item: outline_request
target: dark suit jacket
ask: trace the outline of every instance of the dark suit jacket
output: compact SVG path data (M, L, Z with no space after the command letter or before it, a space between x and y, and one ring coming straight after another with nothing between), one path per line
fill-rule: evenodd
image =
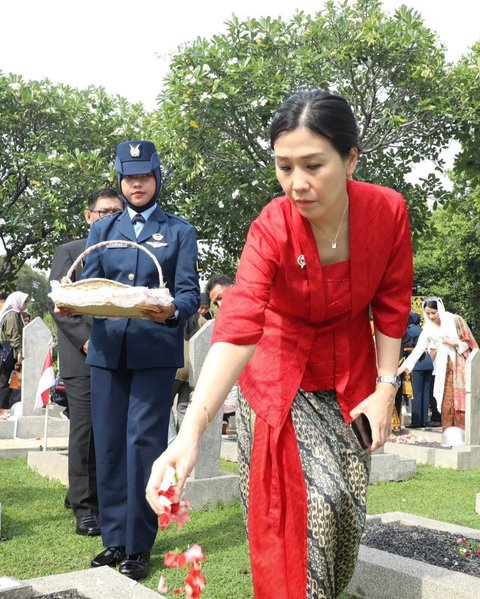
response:
M87 243L88 247L96 243L107 240L131 240L143 246L155 255L161 266L164 280L173 297L180 317L170 326L156 323L148 319L116 319L94 318L87 359L89 364L97 367L115 369L119 367L121 354L125 351L127 368L134 369L168 367L181 367L183 363L183 322L198 309L200 298L198 275L196 270L197 248L195 229L188 222L157 207L149 217L137 240L128 211L96 222L92 225ZM105 278L126 284L151 288L158 287L159 279L157 268L151 258L140 250L126 246L122 247L103 247L93 251L87 256L82 278Z
M86 357L82 349L84 344L89 338L93 321L92 317L82 316L64 317L54 313L54 303L49 299L49 310L57 325L58 331L58 344L60 371L62 377L86 376L90 374L90 368L85 362ZM86 244L86 238L66 243L58 247L54 255L49 280L61 280L67 273L69 269L78 256L84 251ZM72 282L80 280L82 272L81 263L75 270L72 276Z

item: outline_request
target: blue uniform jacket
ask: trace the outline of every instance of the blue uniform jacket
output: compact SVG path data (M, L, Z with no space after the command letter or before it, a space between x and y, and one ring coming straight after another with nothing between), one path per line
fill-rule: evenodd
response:
M188 222L157 207L149 217L137 240L128 211L97 221L91 227L86 247L107 240L130 240L144 246L157 257L162 269L164 280L174 299L180 317L172 325L158 324L148 319L117 319L95 318L90 338L87 363L93 366L114 369L119 367L122 348L126 351L127 369L136 369L166 367L181 367L183 363L183 322L198 309L200 298L199 284L196 266L198 252L195 229ZM117 248L103 247L91 252L86 258L82 278L105 278L134 286L158 287L159 281L157 268L151 258L140 250L129 247ZM160 242L165 245L156 247Z

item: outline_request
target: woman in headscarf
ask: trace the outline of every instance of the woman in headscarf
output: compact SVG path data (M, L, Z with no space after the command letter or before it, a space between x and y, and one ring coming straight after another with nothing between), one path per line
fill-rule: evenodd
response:
M15 365L20 365L22 358L22 334L24 326L22 315L26 308L28 294L20 291L17 291L12 293L7 297L0 313L0 341L8 341L12 346ZM8 383L13 368L0 373L0 409L7 410L10 406L10 402L11 390Z
M411 372L417 362L424 352L428 351L435 365L436 373L433 393L441 413L443 431L452 426L465 428L465 366L469 353L478 346L466 322L461 316L446 311L442 299L438 297L428 297L423 301L424 327L415 348L399 369L399 374L405 371Z

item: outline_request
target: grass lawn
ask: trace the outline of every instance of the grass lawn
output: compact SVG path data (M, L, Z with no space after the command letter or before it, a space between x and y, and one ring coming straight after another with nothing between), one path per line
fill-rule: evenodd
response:
M34 473L27 467L25 459L0 460L0 501L2 505L2 529L0 543L0 575L7 575L22 579L89 568L90 559L102 549L101 539L80 537L74 533L74 518L72 512L63 508L65 487L58 482L50 481ZM169 529L159 533L153 549L150 576L141 583L155 591L161 575L165 575L171 588L181 585L185 573L163 568L163 554L176 548L183 550L195 543L199 543L208 557L203 569L207 579L207 586L202 596L206 599L253 599L248 553L239 502L227 506L220 506L213 510L200 510L192 513L192 522L180 531ZM400 483L387 483L369 487L368 512L403 511L480 529L480 516L475 513L475 494L480 491L480 469L461 472L418 465L416 478ZM236 471L236 465L222 461L222 470Z
M476 493L480 493L480 468L461 471L417 464L417 475L413 478L399 483L385 483L369 486L368 493L367 509L369 514L373 514L394 511L401 511L476 529L480 529L480 515L475 512Z

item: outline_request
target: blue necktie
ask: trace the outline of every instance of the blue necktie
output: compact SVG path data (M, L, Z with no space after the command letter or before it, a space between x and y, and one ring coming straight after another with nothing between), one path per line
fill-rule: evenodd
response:
M145 223L145 218L141 215L142 214L136 213L132 219L132 222L137 239L139 235L142 230Z

